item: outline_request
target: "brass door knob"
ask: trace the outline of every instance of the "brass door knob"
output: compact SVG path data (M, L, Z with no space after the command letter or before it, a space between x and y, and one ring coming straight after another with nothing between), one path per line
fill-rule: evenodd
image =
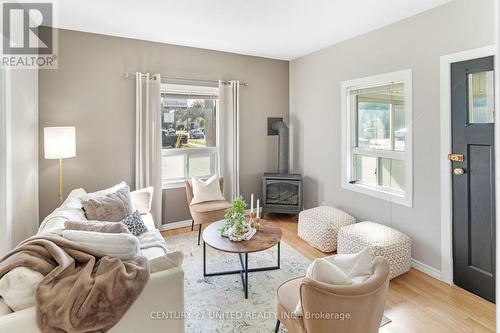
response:
M464 169L460 168L454 168L453 171L454 175L458 176L463 174L465 173Z

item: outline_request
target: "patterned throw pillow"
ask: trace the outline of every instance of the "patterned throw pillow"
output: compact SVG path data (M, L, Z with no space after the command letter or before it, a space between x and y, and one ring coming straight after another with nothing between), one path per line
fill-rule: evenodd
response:
M148 231L148 230L141 217L138 210L135 211L135 212L130 215L126 217L121 221L120 222L126 225L131 234L135 235L133 236L138 236Z

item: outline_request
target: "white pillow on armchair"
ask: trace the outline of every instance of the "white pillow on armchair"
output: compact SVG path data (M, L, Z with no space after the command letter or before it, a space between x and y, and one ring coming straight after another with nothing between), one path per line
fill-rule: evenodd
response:
M374 255L371 248L367 247L355 254L346 254L334 255L322 258L315 259L308 268L306 273L306 277L317 281L333 285L349 285L362 283L368 279L373 273L373 263ZM301 302L300 299L293 314L296 316L303 316Z
M197 177L193 177L192 180L193 198L190 204L191 205L197 204L203 202L221 200L225 200L222 194L220 187L220 181L218 175L214 175L205 181L203 181Z

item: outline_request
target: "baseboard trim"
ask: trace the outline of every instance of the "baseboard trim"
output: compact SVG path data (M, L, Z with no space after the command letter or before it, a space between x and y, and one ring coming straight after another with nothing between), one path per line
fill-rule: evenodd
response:
M180 221L161 225L158 229L161 231L163 231L181 228L189 226L191 226L192 222L192 220L190 219L188 220Z
M418 270L430 276L439 280L442 280L441 273L440 271L419 261L412 258L411 261L411 266L417 270Z

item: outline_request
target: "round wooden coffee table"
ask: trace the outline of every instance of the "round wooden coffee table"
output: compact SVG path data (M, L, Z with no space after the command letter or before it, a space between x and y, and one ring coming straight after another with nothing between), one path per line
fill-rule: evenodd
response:
M261 219L261 227L251 239L247 241L235 242L231 241L227 238L221 236L221 230L225 224L224 220L215 222L206 227L203 232L203 273L205 277L210 276L215 276L235 274L240 274L242 281L245 297L248 298L248 273L280 269L280 252L281 230L272 222ZM206 266L206 245L220 251L238 254L241 266L241 270L234 270L211 273L207 273ZM277 266L252 268L248 268L248 254L265 250L274 246L277 245Z

